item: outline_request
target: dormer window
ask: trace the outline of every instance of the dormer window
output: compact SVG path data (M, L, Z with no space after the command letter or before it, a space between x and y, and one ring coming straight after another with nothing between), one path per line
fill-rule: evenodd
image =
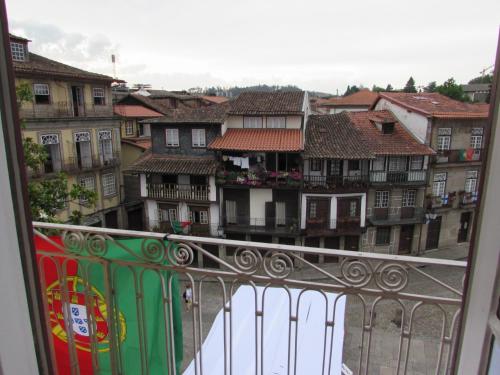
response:
M382 123L382 133L385 134L393 134L394 132L394 125L396 125L392 122L388 122L386 123Z
M12 42L10 43L11 47L11 51L12 57L14 61L25 61L26 59L26 54L24 44L16 42Z

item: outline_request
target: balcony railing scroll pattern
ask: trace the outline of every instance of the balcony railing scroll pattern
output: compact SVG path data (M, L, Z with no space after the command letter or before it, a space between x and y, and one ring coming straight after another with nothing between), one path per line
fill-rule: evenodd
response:
M180 184L158 183L149 183L146 185L147 195L150 198L180 200L208 201L210 190L208 185L186 185Z
M193 287L193 311L185 315L183 324L191 326L192 345L185 341L184 351L191 356L197 369L203 368L203 326L211 323L207 317L218 313L209 314L206 300L218 298L224 307L224 346L221 350L225 373L232 374L233 363L244 353L233 351L231 338L237 328L231 326L233 310L229 301L238 284L282 288L285 294L289 288L296 288L309 293L336 293L336 299L346 297L346 317L352 317L350 309L358 307L360 326L355 330L350 319L346 320L345 329L352 334L344 337L343 351L347 366L357 374L370 374L379 363L374 347L376 338L385 328L376 323L384 316L385 300L398 305L400 327L384 338L391 337L397 354L389 353L396 374L412 374L418 360L413 347L416 341L428 340L417 332L419 311L429 306L437 311L432 320L438 322L439 329L432 330L435 335L427 344L435 348L436 357L424 356L423 363L417 364L429 368L434 368L435 373L448 374L453 360L453 348L456 342L456 332L462 299L462 283L445 278L452 270L461 280L466 266L465 262L325 249L188 236L146 232L129 231L45 223L34 223L36 236L50 241L45 232L60 233L62 240L57 256L82 262L113 263L126 268L137 277L139 287L144 268L160 275L162 270L171 271ZM298 315L298 310L290 309L288 316L288 373L293 372L300 358L300 349L291 332L297 337L302 317ZM256 328L255 337L251 338L255 357L254 366L258 374L262 373L266 341ZM340 257L342 261L331 270L306 261L304 254ZM325 332L323 350L320 354L326 374L333 356L326 350L326 330L334 324L325 313ZM116 340L109 340L110 355L116 369L121 367L123 359L119 354L120 344ZM264 301L256 302L254 315L255 327L263 327L263 320L266 313ZM105 257L112 243L131 256L126 261ZM208 246L226 246L236 248L233 257L221 257L208 250ZM195 260L200 256L207 257L218 264L219 268L199 268ZM142 239L139 248L129 248L118 241L122 237ZM111 305L118 285L106 285L105 303ZM169 373L176 374L172 352L166 351ZM118 322L110 315L107 320L111 332L117 332ZM218 291L217 297L207 294L206 286L210 281ZM71 333L67 342L71 354L76 349ZM168 293L172 293L171 288L163 297L165 307L169 307ZM171 331L166 330L166 342L172 342ZM137 289L135 299L140 302L142 292ZM309 279L304 270L311 270L315 276ZM50 258L53 254L38 252L44 258ZM335 309L327 303L325 309L335 313ZM162 279L167 289L172 283ZM64 266L57 269L63 277ZM425 281L429 288L421 287ZM67 324L70 333L72 324Z

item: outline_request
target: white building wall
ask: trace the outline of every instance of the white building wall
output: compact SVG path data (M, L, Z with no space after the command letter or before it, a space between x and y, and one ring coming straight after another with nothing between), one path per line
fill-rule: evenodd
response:
M223 129L223 133L224 135L225 130L231 128L243 128L243 116L228 116L224 124L223 128L225 127L227 129Z
M265 219L265 202L269 202L272 201L272 189L250 189L250 218L261 219Z
M145 174L141 174L140 177L140 191L141 197L147 197L146 179L146 175Z
M217 199L216 189L215 176L209 176L209 200L213 202L215 202Z
M220 225L219 221L220 213L219 204L215 203L211 203L210 206L210 232L211 236L217 237L218 233L217 232L218 226Z
M232 128L243 128L243 121L244 116L228 116L221 129L222 135L224 134L227 129ZM295 129L301 129L302 125L302 116L286 116L286 128ZM266 127L267 121L266 116L262 116L263 120L263 127Z
M375 107L376 110L390 110L404 126L408 130L422 143L429 144L431 139L427 139L427 131L429 124L429 119L425 116L408 110L383 98L381 98L377 103Z
M302 125L302 116L287 116L286 121L286 128L293 129L300 129Z
M146 219L147 217L148 229L150 230L154 230L152 229L159 226L158 214L157 209L158 211L158 206L156 201L152 200L145 200L144 205L145 213Z
M329 113L331 114L335 114L340 113L345 111L349 112L353 112L368 111L368 108L352 107L344 107L340 108L330 108Z

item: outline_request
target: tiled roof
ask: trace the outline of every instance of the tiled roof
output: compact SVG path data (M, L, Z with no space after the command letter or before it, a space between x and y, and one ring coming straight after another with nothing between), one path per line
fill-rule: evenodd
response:
M306 128L304 155L307 158L348 159L370 159L375 157L368 145L362 138L362 133L350 125L350 119L345 112L333 115L311 115L308 120Z
M121 138L121 142L124 143L146 150L150 149L152 144L151 139L150 137L144 138L146 137L134 137L132 138Z
M119 103L121 104L125 103L129 103L130 99L136 100L133 102L139 102L145 106L163 114L165 114L172 110L167 106L153 99L150 99L149 97L138 94L133 93L133 94L128 95L121 99Z
M230 102L231 107L229 113L235 115L275 115L298 114L302 113L305 95L305 91L291 91L287 92L243 92L235 99Z
M362 135L362 139L367 143L370 150L376 155L431 155L435 153L432 149L416 140L397 120L390 111L382 110L384 111L373 111L351 112L346 113L353 127L359 131ZM394 131L390 134L384 134L379 130L375 124L377 122L394 122Z
M209 145L209 149L215 150L252 151L270 151L294 152L303 150L303 142L302 131L299 129L236 129L232 128L227 130L223 136L217 138Z
M124 117L132 117L136 118L136 117L140 118L147 117L159 117L163 115L156 111L150 109L146 107L139 105L132 105L118 104L113 106L114 114Z
M369 89L364 89L352 94L344 97L340 97L332 98L320 104L322 106L334 107L337 106L364 106L371 107L375 102L378 97L378 93L370 91Z
M109 76L86 71L55 61L33 53L29 53L29 57L28 61L13 61L14 71L16 76L44 76L65 79L80 79L92 81L115 82L123 82L123 81L115 79Z
M26 38L22 37L9 33L9 37L12 41L13 40L24 42L30 42L32 41Z
M220 96L213 96L205 95L207 96L202 96L203 99L210 102L218 104L223 103L229 101L229 99L228 97Z
M168 155L163 155L153 154L149 151L146 151L143 155L127 169L127 172L142 173L153 173L176 174L207 175L211 175L215 173L218 165L216 160L211 157L203 157Z
M225 104L215 104L210 106L195 108L186 108L171 110L168 111L165 116L151 120L143 121L149 123L193 123L216 124L220 124L224 122L225 117L228 106Z
M438 93L400 93L387 92L380 93L380 97L398 105L426 116L438 117L443 114L448 118L487 118L488 114L488 105L480 104L473 104L461 102L447 97Z

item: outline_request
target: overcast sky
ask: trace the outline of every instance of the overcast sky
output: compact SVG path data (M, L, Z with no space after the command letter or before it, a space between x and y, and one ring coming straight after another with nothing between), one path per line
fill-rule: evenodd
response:
M49 0L7 0L11 32L31 39L30 49L47 57L91 71L112 75L111 54L117 55L117 75L129 83L151 83L155 88L182 89L194 87L266 84L294 84L304 89L343 93L348 84L402 87L411 74L418 85L424 85L431 81L441 82L452 76L461 83L479 75L481 69L493 65L500 22L500 0L460 0L362 0L346 1L324 0L111 0Z

